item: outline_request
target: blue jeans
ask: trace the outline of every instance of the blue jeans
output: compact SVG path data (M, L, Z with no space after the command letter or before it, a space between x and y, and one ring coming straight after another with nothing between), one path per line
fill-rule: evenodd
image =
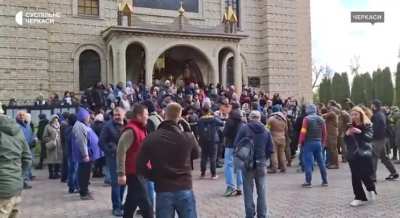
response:
M225 168L224 169L225 181L227 186L232 188L235 189L235 188L240 189L243 183L242 172L240 169L235 169L233 164L234 156L233 154L234 150L233 148L225 148L224 161ZM236 173L236 185L235 187L234 180L234 173Z
M125 186L120 186L118 183L117 168L117 164L116 157L107 154L106 159L106 164L108 168L110 177L111 187L111 194L112 206L113 210L118 209L123 209L122 204L123 197L125 189Z
M327 183L327 174L324 160L322 156L322 145L320 141L314 141L310 142L306 142L304 145L303 150L303 160L305 172L305 177L306 183L307 183L311 184L312 178L312 172L313 168L314 158L315 157L319 167L322 180L323 183Z
M68 161L68 186L70 190L70 191L74 191L79 189L78 180L78 169L79 163L72 160L72 158L69 158Z
M32 170L32 164L24 173L23 171L24 183L28 183L27 182L32 180L32 175L33 177ZM32 163L33 163L35 158L34 153L35 152L31 150L34 148L30 148L29 151L31 155Z
M146 180L145 184L147 189L148 197L149 198L151 203L153 206L154 208L155 198L155 193L154 182L150 181L151 180Z
M157 193L156 200L156 218L175 218L175 210L177 213L179 218L197 218L196 203L194 194L192 190L185 190L183 191L171 192L167 192Z
M249 170L243 170L243 183L244 199L246 218L254 218L257 212L257 218L264 218L269 217L268 212L266 194L267 187L266 184L266 167L259 166L256 169L248 171ZM255 183L257 195L257 210L254 203L253 196L254 183Z
M106 184L111 184L111 182L110 171L107 162L103 168L104 179L104 183Z

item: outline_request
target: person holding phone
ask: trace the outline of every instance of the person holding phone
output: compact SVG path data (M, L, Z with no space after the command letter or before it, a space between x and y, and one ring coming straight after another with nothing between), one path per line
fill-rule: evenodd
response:
M354 107L351 111L351 115L352 123L347 124L347 130L344 137L345 142L347 146L347 159L351 170L353 191L355 195L355 199L349 204L354 207L364 205L368 200L372 202L376 200L376 188L371 176L373 173L372 147L373 133L372 125L370 120L365 113L360 107ZM368 198L366 195L362 186L364 184L368 192Z

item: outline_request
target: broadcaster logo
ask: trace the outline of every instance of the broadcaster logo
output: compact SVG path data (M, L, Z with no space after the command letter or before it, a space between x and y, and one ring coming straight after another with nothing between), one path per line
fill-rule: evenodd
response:
M15 20L18 25L23 26L24 24L33 25L53 24L55 23L55 19L61 17L61 14L57 12L42 12L38 11L34 12L29 12L19 11L15 16Z

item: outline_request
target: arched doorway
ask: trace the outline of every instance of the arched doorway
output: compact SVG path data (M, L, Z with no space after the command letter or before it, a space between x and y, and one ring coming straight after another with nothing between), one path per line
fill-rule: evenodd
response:
M146 55L143 46L138 43L132 43L127 47L126 54L126 80L128 81L132 81L136 83L143 83L145 78L145 61Z
M220 50L219 55L219 80L220 84L224 87L228 87L229 86L234 85L235 81L234 70L235 60L234 51L230 48L224 48ZM241 83L243 84L247 84L246 62L242 54L239 55L240 60L240 64L239 68L241 77Z
M202 87L210 83L211 78L212 68L208 60L204 54L196 48L189 46L183 45L179 45L168 49L159 56L154 65L153 79L162 81L169 80L179 85L188 84L192 82L197 83Z
M101 81L101 67L100 58L99 54L95 51L90 49L82 52L79 57L79 90L81 91L85 90L90 87L95 85L97 82Z
M219 53L219 72L220 84L225 87L227 87L231 85L234 85L234 51L229 48L223 48Z

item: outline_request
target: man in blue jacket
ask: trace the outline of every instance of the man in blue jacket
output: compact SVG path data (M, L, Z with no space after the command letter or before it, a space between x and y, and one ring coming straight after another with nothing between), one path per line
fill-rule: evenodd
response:
M371 119L373 126L373 143L372 141L373 147L373 161L374 173L371 179L376 182L377 178L376 179L377 163L380 158L382 162L389 171L390 175L385 180L396 180L400 177L393 164L390 160L386 153L386 147L385 149L386 141L386 130L387 128L386 117L381 108L382 103L378 100L374 100L371 107L374 113Z
M100 134L100 139L99 144L105 155L106 159L106 163L110 172L111 182L111 193L112 205L113 209L112 214L115 216L123 216L122 202L125 186L121 186L118 184L118 180L116 164L116 153L118 141L124 128L125 110L120 107L116 107L113 111L113 119L107 122L104 126Z
M241 140L245 138L251 138L254 144L254 153L253 160L255 164L252 169L242 169L243 177L243 187L246 218L253 218L257 212L257 217L268 217L267 201L266 194L266 183L267 161L273 152L273 144L271 135L261 122L261 113L258 111L252 111L249 116L249 122L247 125L243 125L239 130L234 143L236 147L240 144ZM255 183L257 191L257 210L256 210L253 198L253 184Z

